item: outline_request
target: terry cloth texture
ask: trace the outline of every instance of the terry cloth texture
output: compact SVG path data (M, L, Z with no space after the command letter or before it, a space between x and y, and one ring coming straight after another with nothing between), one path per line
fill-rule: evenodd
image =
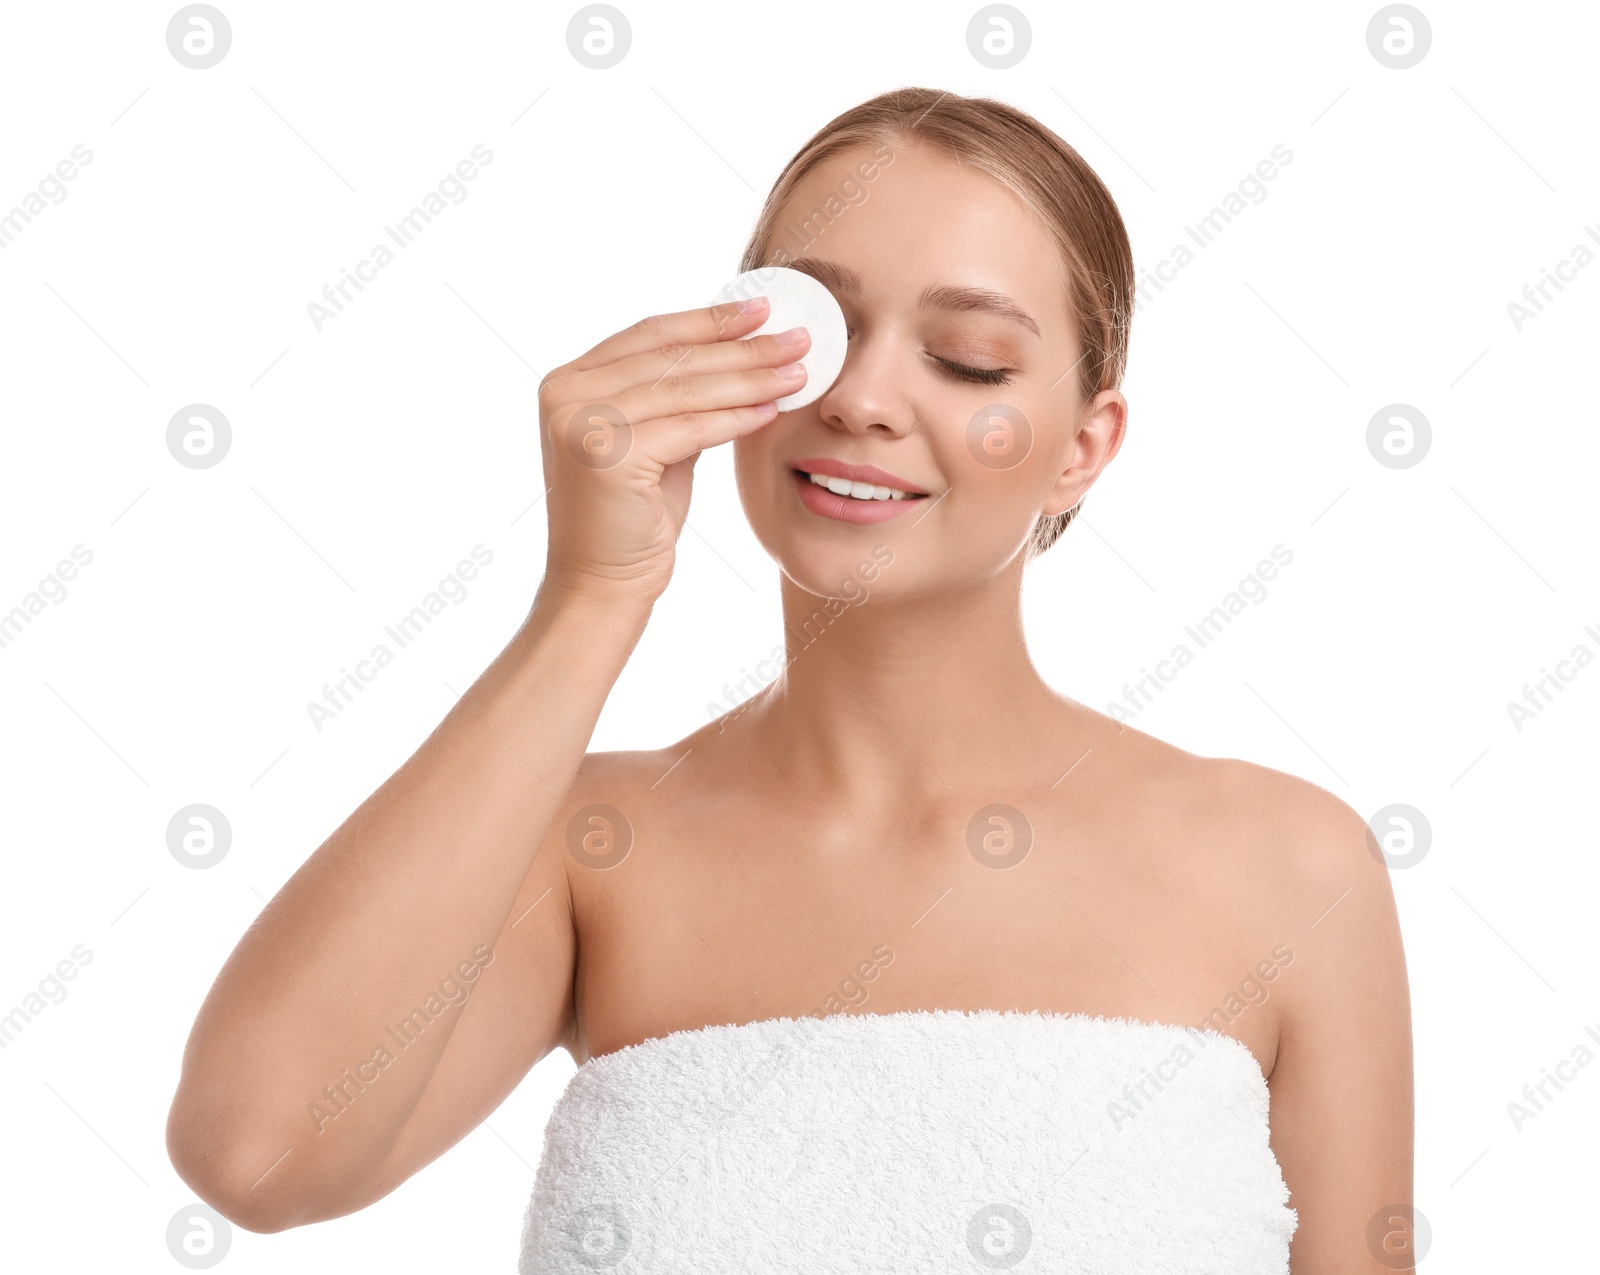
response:
M1267 1086L1255 1057L1243 1043L1213 1031L1119 1019L1032 1012L916 1010L767 1020L673 1032L590 1060L578 1068L552 1111L523 1228L519 1275L761 1275L869 1272L939 1275L1009 1269L1101 1275L1285 1275L1297 1217L1269 1142Z

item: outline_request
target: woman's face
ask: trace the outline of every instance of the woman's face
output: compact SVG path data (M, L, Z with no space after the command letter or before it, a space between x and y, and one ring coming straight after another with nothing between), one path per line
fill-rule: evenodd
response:
M1080 390L1079 347L1059 248L1031 210L993 178L928 148L862 149L838 154L807 176L780 211L765 260L812 274L829 287L847 317L850 344L841 374L823 397L734 442L736 474L743 506L761 543L796 584L812 593L835 597L859 594L863 562L880 564L871 591L878 597L906 597L988 580L1018 557L1038 516L1071 509L1119 447L1125 401L1113 390L1085 403ZM896 516L880 519L885 506L847 504L794 472L815 457L879 467L925 497L891 504ZM878 166L870 182L857 169L862 163Z

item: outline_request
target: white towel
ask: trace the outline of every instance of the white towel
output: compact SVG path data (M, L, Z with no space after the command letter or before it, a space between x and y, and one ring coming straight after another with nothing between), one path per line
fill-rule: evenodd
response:
M602 1271L614 1275L842 1275L847 1272L941 1275L999 1269L1084 1275L1284 1275L1297 1218L1268 1138L1268 1090L1255 1057L1241 1042L1213 1031L1120 1019L1024 1012L917 1011L766 1020L673 1032L589 1061L579 1067L552 1111L523 1231L519 1275Z

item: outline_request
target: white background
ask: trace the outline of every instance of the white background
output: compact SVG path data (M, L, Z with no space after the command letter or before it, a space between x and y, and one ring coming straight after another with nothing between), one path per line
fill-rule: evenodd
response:
M1030 567L1024 605L1035 660L1058 689L1102 710L1280 542L1295 555L1267 594L1167 686L1137 725L1196 753L1241 757L1307 777L1366 814L1401 801L1425 812L1434 837L1423 861L1392 872L1409 960L1416 1028L1417 1200L1435 1235L1422 1269L1504 1271L1588 1242L1600 1066L1590 1066L1519 1132L1505 1106L1600 1024L1593 801L1600 666L1582 668L1557 701L1517 731L1505 705L1600 626L1591 499L1600 453L1593 383L1600 263L1585 268L1519 333L1506 306L1600 225L1593 6L1425 5L1434 43L1412 69L1380 66L1364 34L1376 4L1028 6L1033 47L1013 69L986 69L967 50L972 4L623 4L632 49L608 71L578 64L564 34L576 6L223 4L234 43L210 70L180 66L164 40L175 5L8 6L0 49L0 216L82 143L94 158L0 253L0 612L19 604L77 543L93 561L0 654L0 760L6 816L0 1014L82 943L94 959L0 1054L5 1101L4 1264L22 1269L170 1271L166 1223L194 1198L164 1157L164 1124L188 1027L223 958L280 883L414 748L501 647L526 612L543 564L544 514L533 394L542 373L645 314L700 305L732 274L766 188L801 142L836 113L887 88L913 84L999 97L1033 113L1083 152L1120 201L1141 270L1154 264L1281 142L1294 160L1136 319L1131 342L1129 439L1061 543ZM225 1271L511 1270L549 1108L573 1069L558 1051L467 1140L381 1202L350 1218L264 1237L235 1229ZM707 720L709 703L780 641L776 570L748 531L724 447L702 458L677 575L599 722L591 748L659 747ZM495 555L469 592L320 732L305 708L479 542ZM494 159L396 261L318 333L305 308L480 142ZM167 452L167 422L186 403L215 404L234 430L224 462L190 470ZM234 832L227 858L202 872L168 854L167 821L195 801L223 810ZM1368 420L1396 401L1421 410L1434 434L1422 463L1392 470L1367 450Z

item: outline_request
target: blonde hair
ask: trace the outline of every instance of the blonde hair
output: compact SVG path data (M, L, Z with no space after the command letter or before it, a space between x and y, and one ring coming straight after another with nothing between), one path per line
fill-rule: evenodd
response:
M768 194L741 260L741 272L783 262L763 262L768 242L777 230L777 216L799 182L829 156L857 147L923 142L1001 182L1038 213L1060 247L1068 291L1082 349L1078 382L1086 402L1103 390L1119 388L1125 372L1135 281L1130 243L1121 215L1107 187L1071 145L1028 114L1000 101L910 86L883 93L836 116L805 142L784 168ZM1037 519L1027 553L1030 559L1053 544L1080 509L1082 501L1069 510ZM818 207L805 220L825 228L832 216Z

